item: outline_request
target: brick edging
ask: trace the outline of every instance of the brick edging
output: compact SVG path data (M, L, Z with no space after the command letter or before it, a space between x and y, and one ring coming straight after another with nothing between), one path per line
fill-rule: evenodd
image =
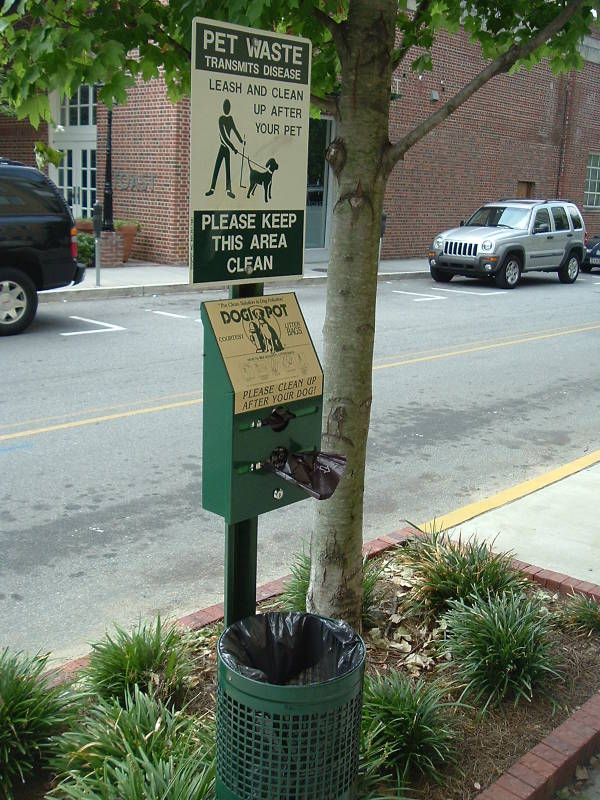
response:
M585 762L600 749L600 692L587 701L565 721L508 769L500 778L476 796L475 800L551 800L554 793L572 780L577 765ZM514 559L512 565L530 580L550 590L565 593L575 592L600 601L600 586ZM364 543L362 552L370 559L411 539L424 533L411 525ZM224 604L219 603L189 614L175 621L180 627L198 630L224 619ZM63 683L90 663L88 656L70 662L51 672L53 683ZM257 587L257 602L263 601L281 595L289 575Z

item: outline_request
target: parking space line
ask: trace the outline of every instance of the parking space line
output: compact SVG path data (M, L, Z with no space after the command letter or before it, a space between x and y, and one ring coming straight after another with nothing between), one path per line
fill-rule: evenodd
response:
M427 295L418 293L396 290L392 290L394 293L406 295L410 295L414 297L421 298L421 300L415 300L415 302L426 300L443 300L448 299L444 297L440 297L432 295Z
M173 318L184 319L189 319L189 316L185 315L176 314L174 313L155 310L149 309L145 310L155 314Z
M454 293L458 293L477 296L479 297L490 296L505 296L508 294L506 292L501 290L495 291L476 291L462 290L438 287L431 287L432 291L438 291Z
M100 326L102 327L96 329L59 333L63 336L71 336L89 334L121 331L125 331L126 328L116 325L77 316L71 316L68 318Z

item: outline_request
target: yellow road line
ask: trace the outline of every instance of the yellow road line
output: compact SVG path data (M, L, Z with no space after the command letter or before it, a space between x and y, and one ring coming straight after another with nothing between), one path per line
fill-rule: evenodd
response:
M0 424L0 431L30 425L43 423L75 416L77 414L90 414L122 408L129 408L133 405L142 405L176 398L187 397L200 394L200 389L192 391L172 393L142 400L111 404L87 409L84 411L78 411L68 412L61 414L30 419L12 423Z
M8 434L0 435L0 442L61 430L63 430L115 420L184 407L187 406L202 404L202 399L194 399L192 400L184 401L114 414L101 416L33 429Z
M471 353L480 352L537 341L568 335L596 330L600 330L600 324L570 329L559 332L539 334L505 341L474 346L447 352L411 358L380 365L374 366L373 371L377 371L402 366L447 358Z
M534 478L530 479L500 492L486 499L472 503L442 516L430 520L417 526L422 530L430 532L453 528L473 518L491 510L498 508L548 486L600 462L600 449L582 457Z
M447 358L542 340L589 331L600 330L600 323L581 327L543 333L514 339L471 346L456 350L413 357L385 364L381 364L373 366L373 372L408 365ZM114 414L106 415L7 434L0 434L0 442L60 430L64 430L77 427L167 410L202 403L200 398L187 401L173 403ZM0 426L0 428L14 427L16 423L9 426Z
M522 339L529 336L550 335L557 335L568 333L572 330L568 325L567 327L553 328L538 331L537 333L523 332L519 334L513 331L511 339L505 335L487 339L487 344L504 344L514 340L515 336L519 336ZM449 352L449 348L442 350L438 347L425 350L420 350L398 354L389 354L385 356L378 356L374 358L374 363L382 362L385 363L391 359L404 359L421 357L427 355L445 353ZM583 331L591 330L595 330L600 323L595 323L591 322L583 327ZM467 348L480 346L481 342L476 343L465 343L462 347Z

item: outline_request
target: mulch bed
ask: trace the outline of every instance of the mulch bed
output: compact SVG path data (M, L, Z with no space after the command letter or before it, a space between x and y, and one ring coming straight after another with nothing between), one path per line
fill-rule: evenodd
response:
M600 690L600 636L587 636L556 629L555 654L564 679L552 685L552 699L536 696L531 703L507 704L480 717L474 709L458 708L455 720L459 744L457 766L446 774L443 786L419 781L410 787L411 796L437 800L471 800L496 780L516 761L565 720L585 701ZM377 626L362 633L367 647L367 671L384 673L391 669L406 670L416 678L431 679L438 673L439 658L436 653L436 640L443 635L443 626L426 626L422 619L403 616L399 599L411 584L403 568L394 562L394 554L392 550L381 558L387 565L378 584L374 614ZM223 626L219 624L191 633L195 640L199 658L189 710L203 713L214 708L216 680L216 644ZM39 779L15 794L16 800L42 800L49 783ZM541 589L532 583L529 591L538 595L550 612L557 610L566 597ZM276 600L261 604L259 611L277 610ZM452 680L452 665L443 671L450 684Z
M447 772L442 786L423 781L411 785L411 794L431 800L471 800L501 776L507 769L564 721L585 701L600 690L600 637L583 635L556 629L555 655L564 679L553 684L551 697L535 697L531 703L520 702L516 707L509 703L480 717L474 709L457 709L455 722L460 744L458 762L454 770ZM377 627L363 633L367 649L367 671L384 673L391 669L408 670L415 678L432 679L438 671L435 650L436 639L443 634L442 630L424 626L422 619L403 617L398 608L398 594L402 595L410 584L402 576L402 568L393 564L393 551L380 558L387 566L378 585L376 615ZM222 627L207 629L201 634L204 659L198 674L199 693L192 704L196 711L205 711L214 707L216 671L215 659L216 643ZM529 591L539 597L551 613L567 600L564 595L549 592L532 583ZM261 604L259 611L278 610L277 599ZM450 684L452 680L452 666L443 671Z

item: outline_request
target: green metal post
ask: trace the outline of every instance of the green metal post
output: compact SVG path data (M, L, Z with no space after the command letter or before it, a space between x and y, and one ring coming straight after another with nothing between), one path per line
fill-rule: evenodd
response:
M258 517L254 517L226 527L225 574L224 591L225 625L228 626L246 617L254 615L256 611L257 540L258 522Z
M225 565L224 598L225 623L226 627L248 616L254 615L256 611L257 542L258 517L254 517L238 523L225 526ZM262 296L264 288L263 283L232 285L229 294L230 299Z

